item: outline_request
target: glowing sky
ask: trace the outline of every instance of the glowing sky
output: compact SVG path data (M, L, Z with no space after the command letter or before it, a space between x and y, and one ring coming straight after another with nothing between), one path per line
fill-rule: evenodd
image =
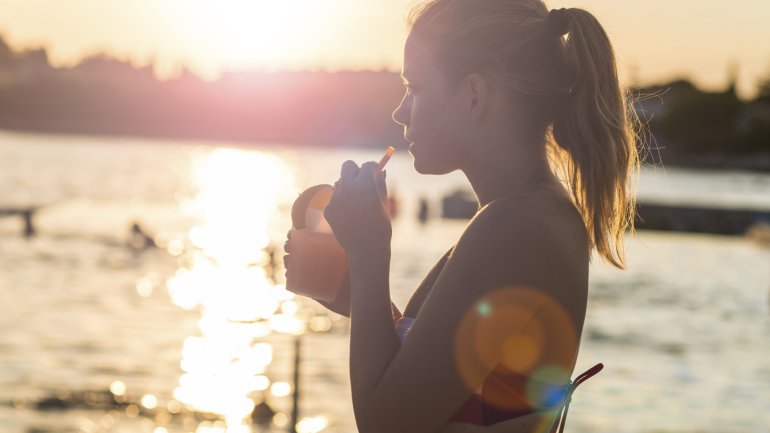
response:
M14 47L46 46L54 65L72 65L87 54L104 51L137 64L154 63L159 76L171 76L184 66L207 78L216 78L223 70L260 68L323 69L400 69L406 14L416 0L15 0L0 0L0 33ZM768 0L733 0L729 2L713 0L553 0L548 2L549 7L582 7L594 13L604 25L615 45L622 77L627 83L646 84L688 75L705 88L724 88L729 61L738 64L739 92L745 96L753 94L758 78L770 75L770 28L766 23L770 8Z

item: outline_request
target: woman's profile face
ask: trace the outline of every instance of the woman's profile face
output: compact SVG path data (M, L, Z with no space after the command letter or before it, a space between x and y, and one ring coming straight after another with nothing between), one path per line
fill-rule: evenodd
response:
M433 59L433 54L429 45L411 34L405 43L402 77L407 90L400 104L393 114L393 120L405 127L404 136L410 144L409 151L413 155L415 169L421 174L445 174L460 168L463 161L467 161L468 155L466 119L462 112L461 93L448 86L443 74Z

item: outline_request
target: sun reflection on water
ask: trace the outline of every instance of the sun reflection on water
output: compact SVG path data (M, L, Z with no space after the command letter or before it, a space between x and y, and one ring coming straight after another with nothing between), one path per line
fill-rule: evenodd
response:
M225 418L225 425L201 424L196 431L211 431L232 432L249 431L245 422L256 405L252 397L269 389L284 393L286 388L281 382L272 384L265 372L273 357L272 345L257 340L273 332L296 334L304 332L304 321L298 317L298 306L293 300L294 294L272 281L265 268L268 264L269 226L278 214L279 207L293 199L296 190L290 170L280 159L262 152L231 149L216 149L199 158L192 173L199 192L186 209L200 218L201 223L189 231L188 239L172 241L168 244L169 252L179 257L180 268L165 284L174 303L182 308L200 310L199 335L188 337L183 344L181 364L182 374L173 398L196 410L220 414Z

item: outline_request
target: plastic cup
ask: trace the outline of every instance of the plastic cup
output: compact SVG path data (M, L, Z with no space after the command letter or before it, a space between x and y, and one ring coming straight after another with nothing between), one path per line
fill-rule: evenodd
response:
M347 263L344 249L340 246L323 215L323 210L328 203L333 189L331 185L322 184L311 187L301 193L292 207L292 228L290 241L289 268L286 274L286 288L291 292L327 302L333 302L337 297L343 285L347 270Z

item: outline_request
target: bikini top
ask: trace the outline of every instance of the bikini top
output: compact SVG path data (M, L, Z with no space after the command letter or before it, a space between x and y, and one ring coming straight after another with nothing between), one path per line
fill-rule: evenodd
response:
M487 426L528 414L561 408L559 415L555 421L550 432L563 431L572 392L581 383L597 373L603 368L603 364L599 363L578 376L575 380L558 387L531 378L498 364L482 384L449 420L479 425ZM452 252L451 248L431 270L411 298L404 313L409 314L413 301L421 305ZM397 333L402 344L408 335L415 318L406 315L397 319L395 323ZM547 405L536 406L527 397L527 390L535 387L543 389L550 397ZM500 401L501 395L509 404L502 408L489 402L489 396L495 396L495 401Z

